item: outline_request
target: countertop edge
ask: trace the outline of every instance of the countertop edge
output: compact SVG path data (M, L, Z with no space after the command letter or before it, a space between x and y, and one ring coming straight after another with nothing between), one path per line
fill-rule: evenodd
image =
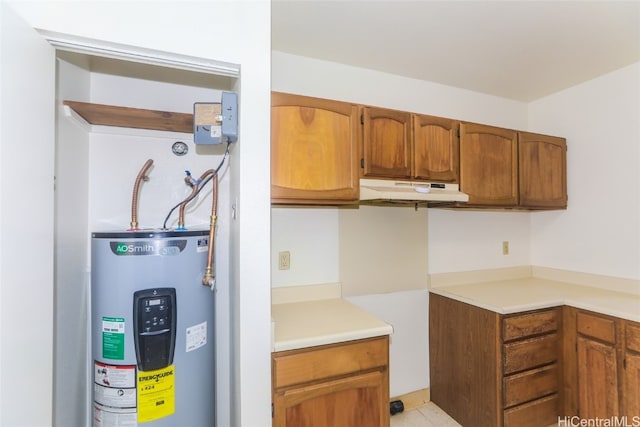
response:
M273 333L272 352L291 350L318 346L374 337L393 334L393 326L381 320L354 304L342 298L329 298L331 299L301 301L272 305L272 315ZM344 327L348 324L353 324L353 327Z
M461 286L450 286L429 289L429 292L501 314L510 314L559 306L563 305L595 312L631 321L640 322L640 298L634 294L628 294L615 291L607 291L600 288L592 288L585 286L568 283L563 283L565 290L558 290L554 296L553 290L545 289L545 296L534 300L530 300L525 303L517 303L502 305L488 301L492 298L488 296L482 300L465 295L458 290ZM638 301L637 310L614 308L603 303L594 302L598 295L607 295L609 304L618 300L620 305L629 304L629 300ZM504 286L521 286L525 288L535 286L530 284L521 285L515 284L510 281L486 283L486 282L464 285L467 289L471 286L480 291L484 287L491 286L495 292L495 287ZM558 282L539 279L543 284L558 284ZM597 295L589 300L590 294ZM569 293L566 288L574 291ZM575 292L579 287L580 293Z
M364 330L355 331L351 333L345 333L328 336L318 337L311 337L307 339L290 340L288 341L285 340L274 343L273 352L278 352L319 346L346 342L355 340L371 338L387 335L391 335L393 333L393 329L391 325L387 325L387 326L364 331Z

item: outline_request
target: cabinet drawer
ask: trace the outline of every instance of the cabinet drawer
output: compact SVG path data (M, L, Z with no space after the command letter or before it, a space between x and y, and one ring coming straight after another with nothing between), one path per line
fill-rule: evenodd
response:
M504 427L544 427L554 425L558 422L558 396L556 394L531 402L530 402L504 411Z
M557 358L557 333L520 341L504 344L504 375L529 369L554 362Z
M628 350L631 350L636 352L640 352L640 324L628 322L626 324L626 346Z
M603 341L613 344L616 342L615 326L615 322L613 319L596 316L578 311L577 318L577 329L578 333Z
M507 341L545 333L556 331L558 327L558 319L557 310L553 309L504 318L503 323L503 340Z
M291 385L310 382L367 370L388 365L388 336L384 337L316 347L306 349L277 352L272 355L272 381L275 389Z
M506 408L536 399L557 392L558 386L558 375L556 363L555 364L512 375L504 379L504 405Z

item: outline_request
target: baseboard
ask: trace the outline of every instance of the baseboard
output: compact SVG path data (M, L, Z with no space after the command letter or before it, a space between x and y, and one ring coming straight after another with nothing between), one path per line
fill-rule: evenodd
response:
M397 400L401 400L403 403L405 411L416 408L422 406L426 404L430 401L430 389L428 388L415 391L395 397L391 398L391 401Z

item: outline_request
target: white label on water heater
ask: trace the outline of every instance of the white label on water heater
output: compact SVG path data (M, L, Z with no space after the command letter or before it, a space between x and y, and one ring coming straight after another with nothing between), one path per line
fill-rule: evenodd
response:
M207 252L208 250L208 237L206 238L202 238L197 240L197 247L196 252Z
M136 365L113 365L94 361L94 382L93 427L137 427L136 398Z
M207 344L207 323L206 321L199 324L190 327L186 329L186 353L197 349Z

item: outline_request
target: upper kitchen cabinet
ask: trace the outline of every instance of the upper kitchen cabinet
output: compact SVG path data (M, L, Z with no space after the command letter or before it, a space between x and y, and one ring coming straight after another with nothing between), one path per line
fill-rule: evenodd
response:
M518 140L517 131L473 123L460 123L460 189L469 195L468 206L515 207L518 203Z
M457 134L459 122L449 119L394 110L371 107L364 107L362 117L363 132L362 175L369 178L391 178L401 180L419 180L445 182L458 182L459 144Z
M458 182L459 176L459 140L458 135L459 121L445 118L414 114L413 119L413 178L443 182Z
M469 195L469 203L460 206L535 209L563 209L567 207L566 166L566 140L562 138L469 123L460 123L460 189Z
M358 157L359 123L358 107L347 103L310 97L273 92L271 99L271 194L272 204L345 204L356 203L359 195Z
M523 132L519 132L519 203L521 207L547 209L552 208L563 209L567 207L566 162L566 140L562 138Z
M378 177L383 178L410 179L412 175L412 151L411 114L407 112L371 107L365 107L362 114L363 136L363 149L362 172L364 177Z

